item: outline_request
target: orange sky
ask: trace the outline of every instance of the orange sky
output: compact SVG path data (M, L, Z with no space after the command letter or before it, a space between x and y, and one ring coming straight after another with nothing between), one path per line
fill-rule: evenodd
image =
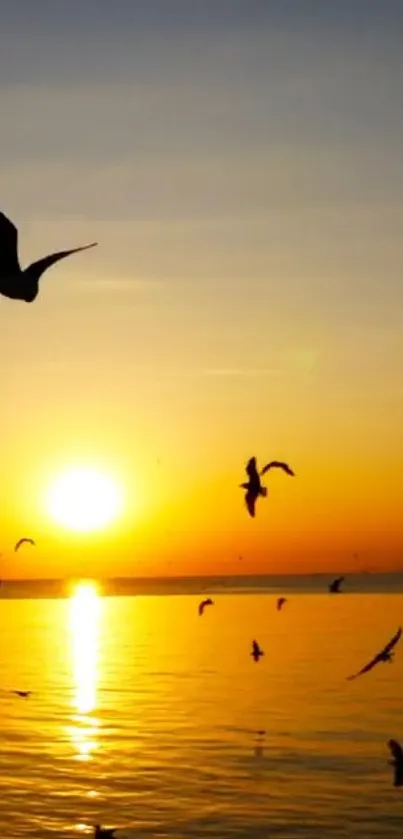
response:
M362 567L393 568L401 565L403 546L399 489L403 464L403 428L401 235L403 212L401 77L403 59L392 21L348 20L343 2L339 14L325 9L313 20L295 20L271 6L247 21L229 11L215 19L188 18L125 20L123 9L111 20L102 4L95 31L83 35L50 15L46 29L27 27L23 45L14 19L4 21L0 41L10 59L2 85L3 109L8 115L1 160L2 208L19 226L22 264L50 251L98 240L99 248L55 266L43 279L40 297L31 305L0 299L2 418L0 526L3 576L54 576L79 573L124 574L286 572L357 568L356 552ZM71 465L91 465L113 476L125 494L125 509L114 527L95 537L70 535L50 520L43 500L48 483ZM240 488L245 461L254 454L262 464L271 458L286 459L297 473L294 480L279 472L266 476L270 497L258 504L256 521L247 517ZM39 546L14 554L11 547L20 535L33 535Z

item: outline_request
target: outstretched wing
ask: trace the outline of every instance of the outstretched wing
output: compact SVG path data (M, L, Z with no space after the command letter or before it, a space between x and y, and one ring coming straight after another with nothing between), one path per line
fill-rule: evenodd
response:
M251 517L255 517L255 506L256 498L255 494L249 491L247 491L245 495L245 502L249 513Z
M370 671L380 660L380 656L378 655L375 657L366 665L359 671L357 673L347 677L348 680L352 680L365 673Z
M385 654L389 653L396 644L400 638L402 633L402 629L400 626L396 633L382 651L375 656L365 667L356 674L349 677L348 676L348 680L351 680L369 671L377 664L384 659Z
M403 628L399 627L396 633L381 652L380 655L384 655L385 653L389 653L397 643L399 640L402 634L402 629Z
M10 278L17 274L20 270L18 258L18 232L15 226L4 214L0 212L0 276Z
M15 553L20 548L22 544L27 543L32 545L35 546L35 543L33 539L24 537L19 540L16 544L14 548Z
M260 474L263 475L271 468L279 468L286 472L289 476L294 476L295 474L290 467L286 463L277 461L272 461L264 466Z
M91 244L68 250L53 253L29 265L26 270L27 274L37 279L50 267L55 263L68 256L93 247L97 245L97 243L91 243Z
M260 650L258 642L255 640L253 640L252 645L252 651L254 656L258 656L260 654Z

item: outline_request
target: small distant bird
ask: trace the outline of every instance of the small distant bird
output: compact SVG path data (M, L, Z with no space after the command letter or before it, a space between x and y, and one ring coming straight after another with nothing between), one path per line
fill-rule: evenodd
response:
M251 655L256 663L257 662L259 661L260 657L264 655L264 652L260 647L257 641L253 639L252 646L252 650Z
M117 828L104 828L99 825L94 825L94 839L113 839Z
M26 691L14 690L11 692L22 698L27 698L31 695L32 691Z
M394 766L394 786L397 787L403 786L403 752L402 748L398 742L393 739L389 739L387 744L389 748L394 759L393 761L390 761L390 765Z
M277 610L280 611L285 603L287 602L287 599L284 597L279 597L277 601Z
M56 262L74 253L94 247L98 243L93 243L72 249L53 253L31 264L22 271L18 257L18 231L15 225L0 211L0 293L9 298L33 303L39 292L39 281L43 273Z
M345 578L346 577L342 576L338 578L337 578L330 583L329 586L329 592L332 593L341 593L340 588L342 582L343 582Z
M21 546L25 543L30 544L35 547L35 541L32 539L27 537L23 537L18 541L14 547L14 551L17 552Z
M207 598L200 603L198 608L199 616L203 615L204 610L206 606L210 605L214 605L214 603L212 599L211 598Z
M285 462L273 461L265 465L259 474L257 467L256 458L252 457L248 462L245 468L249 479L248 482L242 483L239 487L246 489L245 498L245 502L249 513L251 517L255 517L255 504L258 496L267 497L267 488L261 485L260 477L272 468L280 468L292 477L295 474Z
M369 671L377 664L381 662L387 662L392 663L394 654L392 654L392 650L400 639L402 633L402 629L400 626L396 633L380 653L379 653L363 668L357 673L348 677L348 680L352 680Z

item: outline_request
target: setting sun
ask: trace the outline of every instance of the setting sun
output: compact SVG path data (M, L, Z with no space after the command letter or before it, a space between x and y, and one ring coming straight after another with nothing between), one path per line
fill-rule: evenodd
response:
M83 532L99 530L107 527L117 516L121 507L121 495L117 486L109 476L96 470L87 468L75 468L65 472L56 479L48 492L46 502L49 513L56 522L72 530Z

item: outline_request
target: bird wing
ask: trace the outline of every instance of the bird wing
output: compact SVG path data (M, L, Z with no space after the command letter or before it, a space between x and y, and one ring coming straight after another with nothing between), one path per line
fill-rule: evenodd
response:
M20 270L18 258L18 231L14 224L0 211L0 275L9 277L18 274Z
M352 680L365 673L371 670L380 660L380 656L378 655L375 657L366 665L359 671L351 676L347 677L349 679L347 680Z
M251 517L255 517L255 506L256 498L255 494L250 492L251 491L247 491L245 495L245 502L249 513Z
M295 474L287 464L283 462L277 461L272 461L264 466L260 474L263 475L271 468L279 468L286 472L289 476L294 476Z
M97 243L92 243L88 245L75 248L54 253L46 256L29 265L25 270L36 277L40 277L47 269L60 260L73 254L93 247L97 245Z
M256 463L256 458L252 456L248 462L245 468L246 468L246 472L249 478L253 480L257 478L258 476L257 468Z
M206 601L202 601L199 605L198 612L199 610L199 615L202 615L206 604Z
M399 640L402 634L402 629L403 628L399 627L396 633L381 652L380 655L390 652L397 643Z
M24 543L33 544L31 545L35 546L35 543L33 539L24 537L25 538L21 538L16 544L14 548L15 551L18 551L19 547Z
M356 674L349 677L348 676L348 680L351 680L369 671L378 663L383 660L384 655L389 652L396 644L400 638L402 633L402 629L400 626L396 633L382 651L375 656L365 667Z

